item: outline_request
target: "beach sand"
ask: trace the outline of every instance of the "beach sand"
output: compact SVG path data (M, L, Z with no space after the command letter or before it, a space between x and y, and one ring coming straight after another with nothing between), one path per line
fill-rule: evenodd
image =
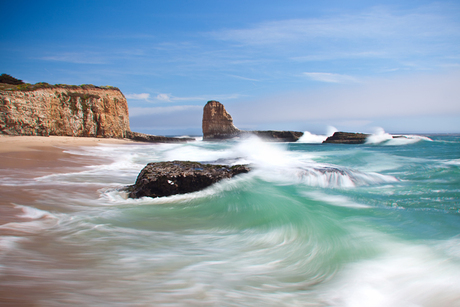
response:
M130 140L122 139L79 137L51 136L47 137L37 136L0 136L0 175L3 182L0 186L0 225L11 222L18 221L18 216L22 211L16 208L14 204L27 205L34 203L38 197L37 191L24 185L16 186L14 181L29 180L41 176L62 172L68 172L74 168L80 168L86 165L102 164L108 162L98 157L76 157L64 151L82 146L96 146L100 144L140 144ZM97 191L80 191L86 193L94 193Z
M96 146L102 144L142 144L131 140L103 138L50 136L51 137L31 136L0 136L0 235L4 238L16 238L30 235L25 228L23 234L19 231L11 231L9 227L1 227L6 224L10 225L32 221L28 218L23 216L24 212L20 206L29 206L34 208L52 211L57 208L48 207L44 199L51 193L62 195L61 191L69 188L61 185L40 185L39 187L27 185L28 181L38 177L63 172L79 171L87 165L105 164L111 162L99 157L73 155L64 151L75 149L81 146ZM3 302L9 306L33 306L46 293L50 293L54 290L36 281L34 287L29 288L25 297L23 287L14 284L28 284L31 278L8 274L8 270L3 270L3 278L8 278L10 285L2 287L0 291L0 306ZM97 197L97 187L84 186L72 186L72 193L80 193ZM77 252L67 247L65 249L55 252L57 257L63 261L72 258L72 253ZM47 242L38 241L46 247ZM61 212L67 210L64 208L58 208ZM2 247L0 243L0 257L2 253Z

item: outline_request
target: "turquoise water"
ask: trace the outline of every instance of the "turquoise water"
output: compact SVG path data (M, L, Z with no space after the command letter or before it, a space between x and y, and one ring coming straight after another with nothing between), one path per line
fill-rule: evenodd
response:
M16 204L28 221L1 225L0 230L9 232L3 236L0 275L22 277L14 282L25 287L45 286L53 291L42 291L37 300L40 306L82 305L101 306L454 306L460 306L460 136L436 136L389 139L381 136L369 144L355 145L293 143L289 144L267 143L255 138L222 142L195 142L183 144L136 145L89 147L68 151L80 159L95 156L107 159L109 163L13 183L41 192L34 204ZM254 170L199 192L156 199L129 200L118 188L134 182L138 173L147 162L185 160L234 164L250 162ZM0 279L0 285L11 286L11 279ZM97 190L97 193L81 193L82 189Z

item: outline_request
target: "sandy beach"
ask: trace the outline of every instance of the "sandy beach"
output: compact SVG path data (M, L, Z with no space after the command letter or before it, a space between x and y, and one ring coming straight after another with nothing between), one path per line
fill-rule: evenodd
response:
M137 143L127 139L105 138L83 137L52 136L47 137L41 136L8 136L0 135L0 153L24 151L36 151L40 149L58 147L56 148L65 147L92 146L100 144L124 144Z
M126 139L79 137L51 136L47 137L37 136L0 136L0 174L7 185L0 185L0 225L18 220L17 215L21 213L21 210L15 209L14 204L27 205L33 203L37 197L37 191L26 186L17 186L13 183L8 185L8 179L12 182L20 180L25 180L54 173L68 172L74 168L79 168L86 165L95 164L102 164L108 162L98 157L76 157L64 151L82 146L96 146L102 144L140 144ZM89 193L96 191L83 191Z

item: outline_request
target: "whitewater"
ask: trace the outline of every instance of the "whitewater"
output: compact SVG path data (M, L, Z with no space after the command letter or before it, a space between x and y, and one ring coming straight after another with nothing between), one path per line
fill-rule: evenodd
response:
M0 225L0 289L23 289L22 295L32 297L37 306L364 306L460 306L460 136L424 136L406 135L395 138L379 130L363 145L320 144L324 137L309 133L297 143L265 142L255 137L217 142L198 141L181 144L151 144L103 145L65 150L75 158L95 163L76 169L25 178L11 174L0 178L0 186L25 187L38 196L31 202L14 204L21 220ZM139 172L148 162L179 160L226 164L251 164L253 171L218 183L202 191L160 198L129 199L121 188L134 182Z

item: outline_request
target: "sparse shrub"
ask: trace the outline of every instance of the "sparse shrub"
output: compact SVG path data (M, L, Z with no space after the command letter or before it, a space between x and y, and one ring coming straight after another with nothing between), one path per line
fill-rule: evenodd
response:
M1 76L0 74L0 83L3 83L17 85L23 84L25 83L21 80L15 78L10 75L6 74L2 74Z

